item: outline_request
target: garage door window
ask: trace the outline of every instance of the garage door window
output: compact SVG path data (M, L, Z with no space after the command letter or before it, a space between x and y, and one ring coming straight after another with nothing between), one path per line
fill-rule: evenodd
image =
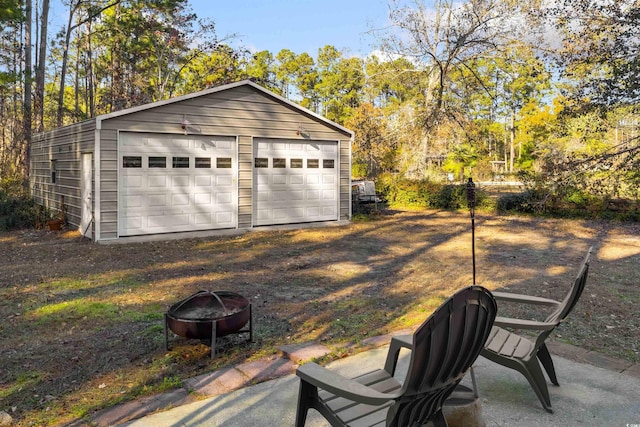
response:
M334 167L334 160L332 159L323 159L323 168L328 168L333 169Z
M173 157L173 168L189 168L189 157Z
M166 168L166 157L152 157L150 156L148 160L148 167L151 168Z
M211 158L209 157L196 157L195 160L195 168L211 168Z
M142 166L142 157L140 156L123 156L123 168L141 168Z
M290 162L291 168L303 168L303 160L301 159L291 159Z
M307 168L319 168L319 159L307 159Z
M268 168L268 158L255 158L255 168Z
M216 167L219 168L228 169L232 168L232 159L229 157L226 157L222 158L216 158Z
M273 161L273 167L276 168L286 168L286 159L284 158L274 158Z

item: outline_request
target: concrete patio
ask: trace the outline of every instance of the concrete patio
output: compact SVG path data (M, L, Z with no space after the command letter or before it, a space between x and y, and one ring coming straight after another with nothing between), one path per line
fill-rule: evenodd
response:
M561 387L549 386L553 406L556 413L550 414L544 410L523 376L516 372L492 363L481 357L476 361L475 368L484 422L489 426L575 426L592 425L627 426L640 425L640 369L638 365L614 359L575 347L551 342L550 349L553 355ZM283 348L283 356L244 364L200 376L186 381L183 389L129 403L100 412L90 419L95 425L106 426L120 425L130 427L226 426L285 426L294 424L299 381L295 374L297 364L327 352L325 347L316 344ZM329 367L348 376L354 376L383 365L388 346L375 346L388 341L389 335L370 339L368 343L373 349L332 362ZM306 426L328 426L327 422L312 409L309 414ZM408 358L406 353L402 353L399 370L406 369Z

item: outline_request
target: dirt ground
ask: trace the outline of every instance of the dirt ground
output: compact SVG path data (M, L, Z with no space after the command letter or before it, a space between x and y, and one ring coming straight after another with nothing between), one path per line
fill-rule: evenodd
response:
M0 234L0 340L0 410L10 413L19 425L58 425L82 418L103 407L143 395L177 387L184 378L276 352L276 345L317 340L335 349L338 358L347 344L368 337L419 325L441 301L456 290L472 283L471 227L468 213L429 211L417 212L391 211L367 220L340 226L294 230L255 231L234 236L108 245L93 244L75 233L28 230ZM498 216L476 214L476 282L492 290L505 290L560 299L564 297L589 246L595 246L586 290L568 321L556 330L552 338L637 363L640 357L640 224ZM207 346L171 337L171 351L164 350L163 315L171 304L201 289L236 291L252 301L254 314L254 343L245 343L240 337L223 341L218 358L209 360ZM534 317L535 313L504 306L498 315Z

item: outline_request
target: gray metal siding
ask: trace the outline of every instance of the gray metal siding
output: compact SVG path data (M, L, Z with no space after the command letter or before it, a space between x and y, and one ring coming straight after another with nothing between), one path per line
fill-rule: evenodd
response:
M118 133L117 129L111 129L101 126L100 135L100 167L101 171L100 180L100 233L99 239L114 239L118 237L117 232L117 211L118 167L117 137Z
M346 140L342 139L339 144L340 156L340 212L339 210L340 220L350 220L351 192L351 140Z
M79 228L81 220L81 159L83 153L93 153L94 149L96 120L89 120L40 134L34 134L31 146L31 168L30 181L32 194L37 203L50 209L55 212L59 210L63 202L66 207L68 224L73 228ZM51 170L51 160L56 160L56 184L52 183Z
M307 133L307 139L340 139L345 137L344 133L333 129L313 117L304 115L289 106L272 99L250 87L238 87L230 90L191 99L105 120L103 124L103 129L167 133L182 133L181 125L185 117L191 124L188 129L190 133L207 135L252 136L279 138L305 138L299 134L300 128Z
M253 209L252 200L252 189L253 185L252 170L253 158L252 137L243 136L239 138L238 157L238 169L239 173L238 180L238 228L251 228L252 224L252 213Z

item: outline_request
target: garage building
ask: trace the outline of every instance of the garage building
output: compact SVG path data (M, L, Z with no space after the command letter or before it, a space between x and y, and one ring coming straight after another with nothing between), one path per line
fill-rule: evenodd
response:
M247 80L176 98L111 113L34 136L31 148L31 190L37 202L55 211L64 210L69 225L95 241L106 241L125 237L208 230L245 229L260 226L350 220L350 201L351 131Z

